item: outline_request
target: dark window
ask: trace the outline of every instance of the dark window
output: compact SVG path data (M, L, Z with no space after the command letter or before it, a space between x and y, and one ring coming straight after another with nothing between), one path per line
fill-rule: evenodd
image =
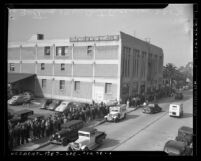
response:
M47 80L46 79L42 79L42 88L46 88L46 82Z
M50 54L50 47L49 46L44 48L45 52L44 50L45 55L49 56Z
M69 47L67 46L59 46L57 47L56 48L56 56L66 56L69 52Z
M61 64L61 70L65 70L65 64Z
M111 94L112 92L112 83L105 83L105 93L107 94Z
M15 71L15 68L14 63L10 63L10 71Z
M60 80L60 90L64 90L65 86L65 81L64 80Z
M62 48L60 47L56 47L56 56L61 56L62 52Z
M74 88L75 91L79 91L80 89L80 81L75 81Z
M45 64L43 63L41 63L41 70L45 70Z
M93 53L93 46L88 46L87 49L87 54L89 54Z

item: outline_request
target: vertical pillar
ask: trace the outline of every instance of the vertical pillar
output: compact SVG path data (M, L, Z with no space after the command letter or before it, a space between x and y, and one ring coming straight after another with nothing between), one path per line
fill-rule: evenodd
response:
M92 66L93 70L92 81L92 100L94 100L95 96L95 58L96 60L95 55L96 49L96 45L94 42L94 50L93 54L94 52L93 57L93 62Z
M20 74L22 71L22 56L21 55L22 45L20 45L20 65L19 63L20 67Z
M53 75L52 80L52 85L51 94L51 98L53 98L54 92L54 82L55 78L54 80L55 74L55 44L53 44L52 51L52 63L53 61L52 66L53 64L52 69L52 77Z
M72 61L71 66L72 64L71 77L71 100L73 97L74 83L74 78L73 74L74 70L73 67L74 69L74 43L72 46Z
M118 51L118 70L117 85L117 101L119 102L121 98L121 73L122 67L121 69L121 64L122 60L121 62L122 56L121 58L122 54L122 42L119 34L119 38Z

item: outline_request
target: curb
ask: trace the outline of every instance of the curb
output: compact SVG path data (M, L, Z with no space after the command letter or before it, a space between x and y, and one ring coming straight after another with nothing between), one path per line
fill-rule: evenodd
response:
M49 141L41 145L38 145L40 146L34 149L31 150L33 151L37 151L37 150L46 146L52 143L49 142Z

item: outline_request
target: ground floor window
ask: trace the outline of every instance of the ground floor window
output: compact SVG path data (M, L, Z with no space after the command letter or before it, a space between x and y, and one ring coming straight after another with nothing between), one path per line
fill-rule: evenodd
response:
M42 88L46 88L47 79L46 81L46 79L42 79Z
M15 68L14 63L10 63L10 71L15 71Z
M108 94L112 94L112 83L105 83L105 93Z
M79 91L80 89L80 81L75 81L74 86L74 91Z
M60 80L60 90L64 90L65 86L65 81L64 80Z

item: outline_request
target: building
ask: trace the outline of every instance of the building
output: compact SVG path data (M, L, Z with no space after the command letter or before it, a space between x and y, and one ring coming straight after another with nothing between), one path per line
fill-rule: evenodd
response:
M36 74L33 90L36 96L67 100L73 100L89 102L93 100L98 101L115 99L119 100L120 98L124 101L130 96L145 93L159 88L162 84L163 54L163 50L156 46L127 34L121 32L116 35L99 36L91 37L72 37L68 39L58 40L45 40L43 35L32 39L26 42L13 42L8 44L8 72L27 73Z

